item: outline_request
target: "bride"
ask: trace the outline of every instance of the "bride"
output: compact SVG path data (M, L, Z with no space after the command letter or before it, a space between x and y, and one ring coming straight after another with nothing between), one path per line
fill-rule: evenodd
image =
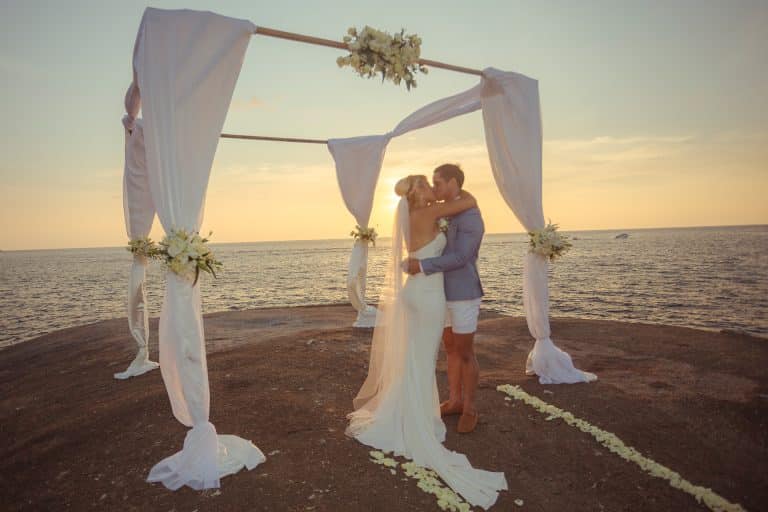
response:
M446 305L442 273L412 275L405 278L400 263L408 256L421 259L441 255L446 243L446 236L438 230L437 219L457 214L476 205L474 197L464 191L459 199L446 203L436 203L434 194L425 176L412 174L396 183L395 192L401 197L396 212L392 243L392 254L379 303L379 311L371 349L369 373L353 403L355 411L348 415L350 422L345 433L366 445L411 459L420 466L431 468L456 492L472 505L487 509L495 503L500 490L507 490L507 483L503 473L490 472L473 468L465 455L448 450L442 445L447 430L441 418L435 374L436 360L444 324Z

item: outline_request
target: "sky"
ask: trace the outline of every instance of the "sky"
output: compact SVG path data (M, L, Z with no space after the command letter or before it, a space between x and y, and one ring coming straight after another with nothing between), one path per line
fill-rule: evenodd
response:
M688 0L662 1L404 1L372 2L346 1L157 1L153 7L202 9L253 21L256 25L337 40L352 26L419 34L424 58L480 69L490 66L527 75L539 81L544 133L543 200L545 217L569 230L756 224L768 224L768 2ZM0 0L0 108L5 120L0 127L0 246L1 250L120 246L127 242L122 208L123 96L131 78L132 47L145 2ZM419 107L474 86L479 77L435 69L418 78L416 90L361 78L335 65L339 50L258 36L252 37L224 127L230 133L323 139L385 133ZM221 139L211 173L202 232L214 231L213 242L345 238L356 222L343 204L326 146ZM411 173L429 174L443 162L460 163L466 172L466 188L477 196L489 234L524 231L497 191L488 161L479 111L397 138L389 144L370 222L384 236L391 230L394 181ZM163 234L157 220L152 235L157 241Z

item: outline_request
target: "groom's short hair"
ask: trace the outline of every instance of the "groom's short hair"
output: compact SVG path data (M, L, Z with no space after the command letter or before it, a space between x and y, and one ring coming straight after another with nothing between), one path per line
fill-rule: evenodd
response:
M457 184L460 190L462 188L464 180L464 173L458 165L454 164L444 164L437 167L434 171L435 173L439 173L442 178L448 183L451 179L456 179Z

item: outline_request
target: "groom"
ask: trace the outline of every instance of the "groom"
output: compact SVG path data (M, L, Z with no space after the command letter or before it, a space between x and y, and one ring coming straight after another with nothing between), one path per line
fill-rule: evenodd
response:
M479 416L474 402L479 380L479 366L473 350L474 333L477 329L480 303L483 292L476 264L479 249L484 232L484 224L478 208L472 208L450 218L447 233L447 244L441 256L419 260L408 259L408 273L415 274L422 272L427 275L437 272L443 272L447 305L446 322L443 334L443 340L447 358L447 368L449 388L449 399L441 404L441 415L461 414L457 429L459 433L469 433L475 429ZM444 201L452 201L458 198L464 181L464 173L457 165L445 164L435 168L433 175L433 186L436 199Z

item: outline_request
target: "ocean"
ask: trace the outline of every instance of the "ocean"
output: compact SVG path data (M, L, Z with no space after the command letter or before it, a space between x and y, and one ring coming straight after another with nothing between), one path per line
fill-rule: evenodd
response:
M665 324L714 330L733 330L768 338L768 225L755 226L612 230L564 232L573 238L573 248L565 257L550 265L550 316ZM0 252L0 348L19 343L59 329L124 316L131 256L124 248L99 248ZM218 279L202 275L203 312L258 308L348 303L345 281L352 239L340 240L266 242L211 245L225 266ZM485 291L482 309L522 317L522 260L528 244L526 234L492 234L485 237L480 251L479 268ZM390 241L385 238L369 251L368 301L376 303ZM147 288L150 315L158 316L162 305L163 277L160 265L152 262L148 273Z

